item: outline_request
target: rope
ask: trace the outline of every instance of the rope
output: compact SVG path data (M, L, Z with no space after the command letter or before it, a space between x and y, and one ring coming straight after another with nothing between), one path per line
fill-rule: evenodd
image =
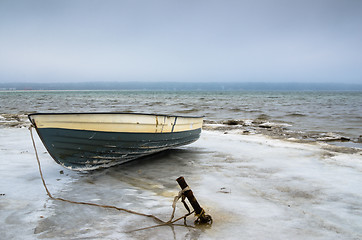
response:
M195 211L191 212L188 207L186 207L189 213L172 221L175 212L176 206L177 201L181 198L185 206L187 206L184 201L185 198L183 194L190 189L188 187L180 191L178 195L174 199L172 206L173 210L170 220L166 222L155 216L151 214L146 214L127 209L109 205L103 205L94 203L86 202L82 202L74 201L56 197L53 197L47 187L46 183L44 179L38 154L32 131L33 126L32 124L29 128L34 149L37 162L40 175L42 182L47 194L52 200L56 200L75 204L84 205L94 206L98 207L111 209L115 209L119 211L123 211L128 213L142 216L154 219L155 221L160 222L160 224L153 226L148 227L134 230L129 232L139 231L162 226L171 225L183 218L186 219L187 216L191 215ZM185 224L180 226L190 227Z
M187 187L183 189L180 191L179 192L177 196L175 196L172 206L173 207L173 211L171 215L170 220L167 222L171 222L174 216L174 215L176 208L176 204L179 199L182 198L182 203L183 201L185 205L186 203L184 201L185 198L184 193L185 192L192 189L188 188L190 187L188 185ZM190 214L190 211L188 207L185 209L187 209Z
M194 211L193 211L189 213L187 213L187 214L172 221L170 221L160 224L148 227L138 229L129 231L125 233L129 233L138 231L145 230L158 227L164 226L171 225L180 220L184 218L184 219L188 216L194 213ZM186 225L185 223L184 225L180 225L183 226L192 228L196 228L195 227Z

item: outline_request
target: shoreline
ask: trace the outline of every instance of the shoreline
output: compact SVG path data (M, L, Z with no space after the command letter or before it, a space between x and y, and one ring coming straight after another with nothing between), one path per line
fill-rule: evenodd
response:
M359 142L360 139L356 140L352 140L346 137L337 134L331 133L311 133L296 131L289 131L287 127L286 129L283 124L277 124L266 122L259 124L260 123L253 124L255 123L244 125L243 121L236 121L238 124L234 124L236 120L231 120L232 124L228 124L229 121L220 124L215 122L209 123L204 123L203 130L215 131L224 133L225 134L231 133L245 135L261 135L266 137L270 137L274 139L282 140L299 143L320 143L325 144L336 151L339 151L349 153L355 153L362 152L362 142ZM349 146L342 145L344 142L353 143Z
M223 120L219 121L204 119L203 130L217 131L227 133L231 131L236 131L240 134L249 135L260 134L277 139L283 139L302 143L319 142L326 143L330 145L346 149L350 149L351 152L356 151L362 151L362 135L358 138L352 138L332 132L311 132L291 130L289 129L290 125L285 123L279 123L271 122L266 119L255 118L257 119L254 119ZM31 125L26 114L0 114L0 128L27 128Z

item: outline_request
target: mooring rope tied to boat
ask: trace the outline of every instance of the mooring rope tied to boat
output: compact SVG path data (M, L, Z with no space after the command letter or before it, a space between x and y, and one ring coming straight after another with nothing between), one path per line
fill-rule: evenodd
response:
M123 211L128 213L142 216L151 218L161 223L160 224L148 227L133 230L126 233L159 227L163 226L172 225L185 226L183 227L195 228L192 226L186 225L186 218L196 211L191 211L184 200L186 199L185 192L192 190L188 186L182 189L174 199L172 206L173 210L170 219L166 222L155 216L151 214L146 214L127 209L109 205L103 205L94 203L86 202L82 202L64 199L64 198L53 197L53 196L48 189L42 172L40 161L33 134L32 129L35 126L31 125L29 128L34 149L40 175L42 182L47 194L51 200L56 200L76 204L82 205L86 205L100 207L104 208L115 209L119 211ZM183 216L173 220L176 208L176 204L180 198L188 213ZM174 223L184 218L184 225L174 224ZM199 217L198 216L195 222L196 224Z

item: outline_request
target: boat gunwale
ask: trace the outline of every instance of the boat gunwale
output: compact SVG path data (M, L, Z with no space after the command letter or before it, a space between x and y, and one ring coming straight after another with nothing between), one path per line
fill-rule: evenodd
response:
M94 115L103 115L101 114L108 115L135 115L154 116L168 117L187 118L202 118L206 117L204 115L200 116L196 116L176 115L161 114L145 113L139 113L119 112L77 112L71 113L73 112L57 113L47 113L43 112L45 113L34 113L28 114L28 117L31 122L31 116L40 115Z

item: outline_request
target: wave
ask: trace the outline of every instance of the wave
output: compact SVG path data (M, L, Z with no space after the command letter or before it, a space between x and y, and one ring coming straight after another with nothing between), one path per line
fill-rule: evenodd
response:
M233 107L235 108L231 108L230 111L233 112L242 112L243 110L237 107Z
M296 113L292 113L285 115L288 117L307 117L307 115L306 114Z
M195 108L190 109L180 110L176 111L176 113L184 114L189 113L194 113L199 112L199 109Z

